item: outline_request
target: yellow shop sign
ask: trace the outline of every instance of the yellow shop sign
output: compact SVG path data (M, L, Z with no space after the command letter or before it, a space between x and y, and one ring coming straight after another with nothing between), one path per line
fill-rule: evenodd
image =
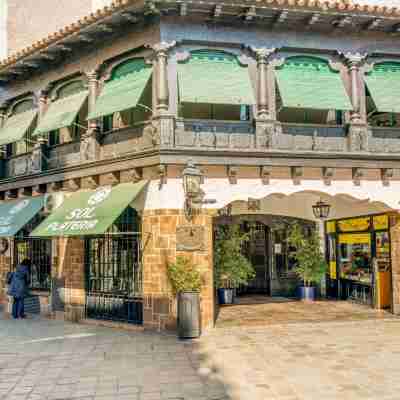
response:
M339 238L339 243L344 244L370 244L371 242L371 237L369 233L365 234L366 233L362 233L358 234L357 233L353 234L340 234L338 240Z
M373 224L374 230L385 230L389 228L389 220L388 215L380 215L378 216L374 216L373 219Z
M362 231L368 230L370 226L370 217L363 217L361 218L348 219L344 220L338 221L338 225L339 229L341 232Z

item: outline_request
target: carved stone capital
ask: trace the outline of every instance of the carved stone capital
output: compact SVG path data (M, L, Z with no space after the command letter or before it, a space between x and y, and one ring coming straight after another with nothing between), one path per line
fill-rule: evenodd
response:
M384 186L389 186L390 184L390 180L393 178L394 174L394 169L388 168L383 168L385 169L381 169L381 176L382 182Z
M167 57L169 51L176 46L176 41L171 41L173 42L162 42L147 46L150 47L155 53L156 57Z
M86 70L88 71L83 71L83 72L87 79L89 84L92 82L97 82L99 77L99 70L97 67L96 69Z
M268 61L271 55L275 53L277 49L275 48L265 48L267 47L258 48L251 46L250 45L249 49L256 57L258 64L266 64Z
M297 166L293 166L295 167L291 167L291 176L294 184L297 185L301 184L301 179L303 176L303 167Z
M237 184L237 183L239 168L238 166L228 166L227 171L229 182L231 184Z
M355 52L340 52L339 54L344 58L347 64L351 69L355 68L356 69L360 68L365 61L368 55L367 53Z

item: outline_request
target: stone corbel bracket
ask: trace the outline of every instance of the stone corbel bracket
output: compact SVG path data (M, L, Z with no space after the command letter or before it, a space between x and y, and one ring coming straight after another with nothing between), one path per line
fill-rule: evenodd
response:
M32 191L31 187L22 187L24 188L20 188L19 187L17 196L18 198L23 197L28 197L32 196Z
M291 167L291 175L294 185L300 185L301 183L301 179L303 176L303 167L293 166L295 167Z
M108 185L116 185L120 183L120 174L117 170L116 172L110 172L106 174L105 174L103 178L105 183Z
M353 182L355 186L360 186L361 184L361 179L362 179L364 175L364 171L360 168L353 168L352 172L352 176Z
M74 178L67 180L64 184L64 186L65 190L70 191L76 191L80 189L80 179L78 178Z
M324 167L322 172L323 180L325 185L330 186L334 177L335 169L331 167Z
M129 170L128 177L129 175L129 180L133 182L134 183L138 182L141 180L142 180L143 173L141 169L137 168L131 168L133 169Z
M163 185L167 183L167 166L164 164L162 164L158 166L159 185L160 190L161 189Z
M228 166L227 173L230 185L231 184L237 184L238 177L239 167L235 166Z
M270 182L271 177L272 173L272 167L270 166L262 166L260 169L260 177L263 185L268 185Z
M61 190L62 188L62 182L60 181L55 181L57 182L53 182L49 183L47 192L48 191L50 193L57 192Z
M393 178L394 174L394 169L388 168L384 168L386 169L381 169L381 176L382 182L384 186L390 186L390 180Z
M16 192L13 190L7 190L4 195L5 196L5 200L12 200L16 198L17 196Z
M85 186L91 189L96 189L99 185L99 177L97 176L90 176L85 178Z

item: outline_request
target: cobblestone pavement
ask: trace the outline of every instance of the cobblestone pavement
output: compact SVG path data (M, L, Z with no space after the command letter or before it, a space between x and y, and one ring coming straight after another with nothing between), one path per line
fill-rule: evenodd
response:
M303 322L256 327L230 326L212 330L197 341L178 341L174 335L126 331L65 323L58 321L33 319L17 321L0 318L0 400L46 400L50 399L111 400L118 399L141 400L353 400L400 400L400 318L374 318L341 321Z

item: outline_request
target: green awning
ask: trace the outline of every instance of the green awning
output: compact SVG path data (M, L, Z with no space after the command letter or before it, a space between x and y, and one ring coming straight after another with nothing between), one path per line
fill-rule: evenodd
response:
M22 112L15 115L10 116L6 121L4 125L0 130L0 145L4 145L16 142L24 138L27 132L31 127L37 115L37 110L27 110L29 111Z
M126 183L118 185L114 187L108 186L101 187L94 191L88 191L76 192L66 199L64 203L51 214L39 227L35 229L31 235L36 237L71 236L97 235L105 233L114 222L142 191L146 185L148 181L142 181L137 183Z
M142 67L133 72L130 73L119 78L114 79L106 83L96 103L95 108L88 116L87 120L97 118L136 107L143 92L144 91L152 73L152 67L142 63Z
M321 110L352 110L352 105L348 95L345 89L339 72L332 71L328 63L323 60L305 57L294 57L291 59L289 58L281 68L275 70L279 91L281 98L283 107L294 108L305 108Z
M365 81L376 108L378 112L387 112L400 113L400 63L395 63L388 62L375 65L373 71L365 76Z
M88 92L86 90L60 99L50 104L50 105L43 118L39 123L33 134L33 136L47 133L51 131L70 126L73 124L76 118L88 96Z
M251 83L248 68L240 65L236 56L227 53L215 51L196 51L191 53L191 57L188 61L178 64L179 102L235 105L251 105L255 103L254 98L254 92Z
M42 196L28 198L0 203L0 237L10 237L16 234L28 223L33 219L38 212L40 212L44 204L44 197Z

